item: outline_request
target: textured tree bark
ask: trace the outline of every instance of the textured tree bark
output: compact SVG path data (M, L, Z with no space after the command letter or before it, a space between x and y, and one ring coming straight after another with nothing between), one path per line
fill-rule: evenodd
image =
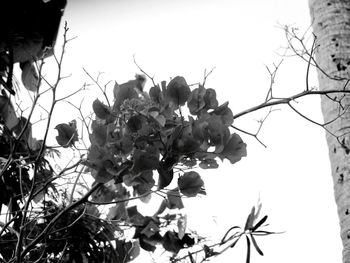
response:
M327 133L326 135L329 151L334 187L335 200L338 208L338 213L340 225L340 230L343 247L343 263L350 263L350 107L350 96L345 96L341 94L337 94L328 98L324 95L321 100L321 105L325 123L335 120L326 127L336 136ZM315 53L317 62L320 68L328 75L332 77L345 78L350 78L350 0L309 0L310 13L312 21L313 31L316 37L316 45L318 46ZM349 85L346 80L332 80L318 69L319 90L336 89L350 89ZM337 100L341 98L341 105L329 98Z

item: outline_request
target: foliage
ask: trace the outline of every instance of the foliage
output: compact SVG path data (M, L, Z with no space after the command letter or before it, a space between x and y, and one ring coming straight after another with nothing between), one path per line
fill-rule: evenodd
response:
M225 240L227 233L222 241L210 246L205 245L200 237L186 229L186 218L182 211L184 207L183 199L206 193L198 168L213 169L219 167L218 159L226 159L233 164L246 155L246 145L238 134L229 131L234 119L227 102L219 105L215 91L200 85L192 91L183 77L175 77L167 84L154 85L149 92L143 91L144 77L140 74L135 80L119 85L115 83L112 100L105 95L107 104L97 99L91 104L95 117L89 126L83 119L83 124L88 128L90 144L86 155L80 155L76 163L57 172L52 166L54 155L60 157L59 149L71 149L78 154L81 150L76 147L85 143L84 138L79 137L76 120L56 125L58 146L48 146L45 139L37 141L32 135L30 118L17 117L10 97L5 94L1 99L1 114L0 155L1 159L0 206L8 209L9 220L2 226L0 233L0 262L122 262L131 261L139 255L141 249L152 252L161 247L170 253L172 262L188 257L192 261L193 255L202 250L204 259L221 254L213 249L222 247L235 240L231 237ZM163 198L157 211L151 216L141 214L132 200L139 199L147 204L155 193ZM92 185L78 197L74 194L80 183L81 174L90 174L94 179ZM75 178L74 187L59 187L58 180L67 180L66 175L72 173ZM109 204L109 213L102 213L100 207ZM181 257L181 250L188 250L188 254ZM190 252L199 245L200 251Z
M84 90L80 89L58 99L57 90L62 79L61 70L68 28L65 27L64 41L61 55L56 57L58 71L55 83L49 83L42 75L42 61L31 63L29 68L22 67L22 81L25 88L34 94L31 109L25 117L10 89L2 82L0 101L0 210L7 217L0 221L0 262L129 262L138 256L141 250L153 252L160 248L166 251L170 261L175 262L187 259L192 263L198 254L202 252L202 260L219 255L229 248L234 246L243 235L249 236L258 253L262 254L253 236L259 233L265 235L273 233L260 230L267 217L257 222L259 213L252 212L243 231L231 234L231 228L220 241L210 245L201 237L187 229L187 218L183 211L184 205L183 199L205 194L204 182L199 169L215 169L219 167L219 160L228 160L232 165L246 156L246 145L238 134L231 132L234 116L227 102L219 104L214 89L205 88L204 83L193 89L188 85L184 77L178 76L170 80L168 84L164 81L153 85L148 92L143 90L146 79L145 75L136 75L135 79L122 84L115 83L112 97L87 73L103 93L105 101L97 99L92 102L93 118L86 119L80 107L68 101L81 114L81 119L58 124L53 128L57 131L56 144L48 140L48 134L52 132L51 123L56 105ZM45 110L47 118L43 136L39 141L32 136L33 113L39 104L39 98L50 91L52 95L51 105ZM155 194L162 198L157 211L151 215L144 215L139 212L137 200L148 203ZM7 77L7 82L12 79L11 72L5 70L2 74ZM79 126L84 126L89 138L84 137L83 129L78 131ZM68 164L64 164L64 157L72 158ZM47 83L48 88L42 91L42 82ZM86 183L87 176L94 182ZM247 248L250 254L250 242Z

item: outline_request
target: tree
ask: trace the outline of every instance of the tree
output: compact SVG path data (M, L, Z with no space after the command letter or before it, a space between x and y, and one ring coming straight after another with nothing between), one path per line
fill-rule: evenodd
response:
M197 170L190 170L196 165L202 168L218 168L217 158L226 159L233 163L245 155L245 145L236 131L253 136L259 141L258 133L249 133L233 125L232 121L256 110L284 103L293 108L293 101L304 96L317 94L326 95L347 93L339 90L320 91L307 89L293 96L280 99L273 97L272 87L263 103L240 113L233 114L226 103L218 104L214 90L206 88L205 81L191 89L183 77L177 76L169 82L155 83L149 92L143 91L144 76L138 75L136 79L113 87L113 95L109 96L103 87L104 101L95 100L92 106L95 115L87 118L80 105L73 105L81 115L81 121L73 120L57 125L57 145L47 141L47 135L53 131L50 125L56 105L83 91L79 89L65 96L58 96L57 90L63 78L59 73L56 82L39 87L40 80L33 89L23 81L25 86L34 92L33 108L29 115L24 115L20 110L15 113L15 98L3 91L0 104L2 121L1 128L2 151L1 190L1 207L7 210L8 218L2 226L0 236L4 245L0 247L2 260L10 262L32 261L41 262L85 262L112 261L122 262L132 260L138 253L140 247L151 252L159 244L173 255L170 259L177 261L186 258L192 263L200 250L206 259L216 255L235 245L245 235L247 244L247 259L249 260L251 243L259 254L263 254L256 242L254 235L266 235L272 233L260 229L268 217L258 218L261 206L252 209L242 230L234 225L215 246L205 244L194 233L186 232L184 215L175 210L182 207L182 199L204 193L204 184ZM36 140L31 136L32 113L37 106L39 97L50 92L53 100L47 111L48 120L43 138ZM159 210L153 215L142 215L131 202L137 198L147 202L150 195L162 195ZM52 166L54 162L61 159L58 152L73 157L74 162L61 169ZM95 181L92 186L83 182L84 176L92 173ZM99 207L108 204L112 205L106 217L100 212ZM120 236L130 230L135 231L132 239L126 239ZM42 64L37 60L37 69L42 82L47 81L41 74ZM57 59L57 68L62 69L63 53ZM72 187L59 186L62 181L69 183L72 178ZM7 77L5 86L12 77L8 70ZM92 146L83 148L88 138ZM91 78L99 88L98 79ZM272 83L275 74L274 70L271 74ZM199 244L199 251L193 248ZM184 256L179 255L186 249Z
M320 90L326 91L330 89L339 90L348 90L350 57L349 53L350 49L349 29L350 9L350 5L349 1L338 0L324 1L310 0L309 3L313 30L316 40L316 45L315 52L318 71L319 86ZM349 191L350 183L349 178L350 174L348 158L350 151L349 129L350 129L349 121L350 115L349 109L350 97L347 95L342 95L336 94L322 97L322 110L327 129L330 131L326 135L329 151L334 189L335 199L338 209L338 213L341 233L341 237L343 244L343 262L350 262L350 221L349 210L350 206Z
M6 85L12 77L12 72L6 71L0 102L0 134L1 146L0 209L6 209L5 221L1 222L0 241L0 262L129 262L139 255L140 248L153 252L160 246L169 252L171 261L176 262L188 258L192 263L200 252L205 260L220 254L237 243L244 235L247 243L247 261L250 257L250 244L262 255L254 236L268 235L273 233L261 229L268 217L259 218L261 205L252 209L247 218L244 228L235 226L228 230L219 242L207 245L200 236L186 230L186 217L180 212L184 205L181 199L194 197L205 193L203 180L194 168L218 169L217 159L226 159L233 164L246 155L246 146L238 134L232 132L233 115L227 103L218 104L215 90L204 88L205 80L192 90L183 77L177 76L168 83L155 84L148 92L143 91L145 76L137 74L136 79L113 87L113 98L108 96L106 90L101 88L105 101L95 100L92 105L94 115L87 119L79 107L73 104L82 117L79 123L75 120L57 125L57 145L49 145L48 134L52 132L51 123L56 105L85 90L79 89L59 98L57 91L62 80L61 71L66 44L70 41L65 37L69 28L65 27L62 53L56 56L55 63L58 69L55 82L51 83L42 75L43 61L32 58L38 74L38 81L29 85L23 80L24 87L34 93L30 112L26 115L19 106L16 113L15 106L16 99ZM32 136L32 119L40 97L49 92L52 94L51 103L46 111L47 115L43 138L38 140ZM157 211L152 215L142 215L132 201L138 199L147 203L155 193L162 198ZM70 162L63 168L55 168L52 163L62 163L60 153L71 156ZM85 182L85 175L92 175L94 181L91 185ZM102 213L99 208L110 204L109 213ZM133 232L132 238L126 238L123 234ZM6 69L13 66L7 60ZM178 252L188 250L183 256ZM83 127L78 133L78 124ZM85 148L88 138L90 145ZM84 132L90 136L83 137ZM73 180L72 187L68 183ZM22 89L18 87L19 95Z

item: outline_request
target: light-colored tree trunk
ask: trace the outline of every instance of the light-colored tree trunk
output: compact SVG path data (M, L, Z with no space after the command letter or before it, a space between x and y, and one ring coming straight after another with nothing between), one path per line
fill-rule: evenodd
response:
M325 122L334 121L327 127L335 136L329 133L326 135L329 151L334 187L335 198L338 209L338 213L340 225L341 237L343 244L343 263L350 263L350 107L350 95L343 98L344 94L338 94L330 96L336 100L341 99L341 104L331 100L325 96L322 97L322 110ZM317 62L320 68L331 77L350 78L350 0L309 0L310 13L312 21L313 31L317 39L316 42L317 48L315 53ZM346 85L346 80L340 81L332 80L319 70L318 75L320 90L335 89L350 89L350 85ZM314 186L317 187L317 181Z

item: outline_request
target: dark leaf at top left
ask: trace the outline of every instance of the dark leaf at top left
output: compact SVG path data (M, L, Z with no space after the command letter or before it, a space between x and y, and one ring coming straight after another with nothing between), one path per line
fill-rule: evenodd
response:
M65 123L58 124L55 128L58 132L58 136L56 136L57 143L61 146L65 148L73 146L76 141L78 141L78 135L76 127L76 121L74 120L67 124Z

